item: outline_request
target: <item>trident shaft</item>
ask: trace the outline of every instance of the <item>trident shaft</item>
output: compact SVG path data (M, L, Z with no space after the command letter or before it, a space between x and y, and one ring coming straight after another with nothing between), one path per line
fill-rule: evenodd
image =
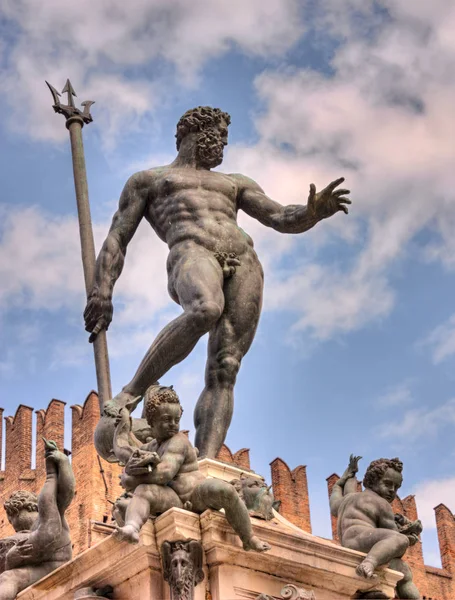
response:
M54 102L54 111L64 115L66 119L66 126L69 131L71 147L76 197L81 245L81 251L86 291L87 297L91 291L94 281L96 259L90 209L82 133L82 126L93 121L89 110L94 101L86 101L82 103L83 109L82 111L75 107L74 98L76 94L68 78L62 93L68 92L68 104L64 105L60 101L61 94L52 86L46 82L53 96ZM93 344L101 415L105 403L112 397L110 377L110 372L106 332L102 330L98 334Z

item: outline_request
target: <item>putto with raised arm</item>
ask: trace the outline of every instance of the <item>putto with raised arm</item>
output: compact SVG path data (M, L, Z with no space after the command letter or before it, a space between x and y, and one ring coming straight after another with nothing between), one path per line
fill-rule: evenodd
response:
M0 540L0 600L14 600L19 592L47 575L72 558L72 549L69 528L65 517L65 513L74 496L75 490L75 482L68 456L64 452L60 452L54 442L45 440L45 450L46 479L38 497L33 493L26 491L15 492L4 504L8 519L16 531L14 535Z
M343 474L333 487L330 499L330 507L332 515L338 518L338 533L342 546L368 554L357 568L357 575L371 580L375 575L375 569L383 565L388 565L393 569L403 573L403 577L396 586L397 597L404 599L420 599L420 594L412 579L412 572L402 558L408 547L418 542L422 527L420 520L412 521L400 514L394 515L391 504L396 497L403 480L402 474L403 464L398 458L389 459L383 458L373 461L367 469L363 481L364 491L359 491L359 485L356 478L360 457L351 455L348 466Z

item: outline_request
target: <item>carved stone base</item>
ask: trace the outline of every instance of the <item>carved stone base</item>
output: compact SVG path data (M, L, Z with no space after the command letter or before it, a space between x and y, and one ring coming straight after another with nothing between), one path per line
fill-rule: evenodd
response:
M254 600L262 594L280 600L283 587L289 584L313 594L317 600L348 600L361 597L360 592L379 590L388 598L393 598L396 583L402 575L389 569L379 570L377 578L368 581L357 576L355 570L365 556L361 553L341 547L329 541L304 532L278 515L270 521L252 519L255 534L271 545L271 550L265 553L245 552L239 539L220 512L209 510L200 515L174 508L142 527L139 545L131 545L109 536L19 595L17 600L73 600L77 591L91 586L96 589L112 586L114 600L170 600L170 585L165 582L160 552L164 542L176 542L184 540L195 540L201 543L203 552L200 582L194 589L194 600ZM212 476L218 472L230 480L236 476L223 464L215 465L207 461L206 466Z
M393 590L401 575L388 569L382 571L374 582L362 580L355 573L355 568L361 562L363 555L290 527L276 520L269 521L253 520L255 533L273 547L270 551L262 554L244 551L239 540L230 527L222 513L208 510L200 516L180 509L172 509L156 519L154 523L150 521L142 528L140 545L131 545L108 537L20 594L17 600L73 600L76 591L89 586L100 588L110 585L114 588L113 599L129 600L170 599L169 585L164 581L160 558L160 549L163 543L189 539L200 541L204 552L203 562L204 580L194 588L194 600L206 600L207 596L214 600L253 600L262 593L278 599L284 586L290 583L309 592L313 592L317 600L332 600L353 599L358 591L380 590L389 598L393 598Z
M288 583L281 591L281 600L317 600L315 595L313 591L308 592L308 591L293 585ZM261 594L256 600L275 600L270 596L265 594Z
M226 463L216 460L208 458L204 458L198 461L200 471L207 477L212 477L230 482L234 479L240 478L243 474L247 473L251 477L257 478L258 480L262 480L261 476L250 470L242 469L232 464Z

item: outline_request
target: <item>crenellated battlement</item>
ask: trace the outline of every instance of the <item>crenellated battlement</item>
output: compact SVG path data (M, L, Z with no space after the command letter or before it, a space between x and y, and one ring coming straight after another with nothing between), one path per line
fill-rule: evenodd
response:
M5 417L5 473L16 474L19 479L30 479L34 478L34 474L31 470L32 446L32 428L33 408L22 404L17 409L14 417Z
M312 533L306 467L301 465L291 470L285 461L280 458L276 458L270 463L272 484L275 498L281 502L280 509L280 513L287 519L308 533Z
M441 503L435 507L436 522L439 544L441 552L441 560L443 568L447 570L451 575L455 575L455 516L448 507Z
M36 489L40 489L44 481L45 477L44 442L42 438L55 441L58 447L62 449L64 446L64 415L66 403L60 400L52 399L46 410L43 409L36 411L36 434L35 451Z
M67 514L72 536L74 555L78 554L100 540L111 531L111 504L122 492L118 479L121 469L118 465L109 464L98 457L93 442L94 431L99 419L99 405L97 392L91 391L82 404L71 406L72 423L70 444L72 465L76 480L76 494ZM44 451L42 437L54 440L60 448L64 448L65 402L52 398L47 408L35 411L35 448L33 448L33 429L34 411L31 407L20 404L14 416L5 416L5 426L0 426L0 460L3 434L5 437L5 469L0 472L0 538L9 535L13 532L3 508L3 502L14 491L21 489L39 493L45 477ZM406 558L413 570L415 580L423 596L435 600L452 600L455 596L455 516L447 506L440 504L435 508L436 523L443 569L425 565L420 542L407 550ZM287 463L279 457L270 462L274 499L281 501L280 514L295 525L311 534L311 519L306 466L300 465L291 470ZM250 470L250 451L246 447L234 453L224 444L217 458L223 462L230 463L241 469ZM418 519L415 497L410 495L394 501L393 508L411 520ZM327 478L329 496L338 477L336 473ZM336 519L332 517L333 540L338 542L336 530ZM32 469L32 452L34 452L36 467ZM0 424L5 410L0 408Z
M229 463L234 464L238 467L246 470L250 470L250 457L249 455L250 449L246 448L243 448L234 453L233 453L224 443L217 456L218 460Z

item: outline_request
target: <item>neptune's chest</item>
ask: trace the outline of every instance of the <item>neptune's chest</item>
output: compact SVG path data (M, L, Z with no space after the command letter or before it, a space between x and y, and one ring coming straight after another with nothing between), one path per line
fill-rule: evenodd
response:
M221 173L202 170L190 169L170 169L161 175L156 182L156 198L162 201L164 198L183 197L192 198L195 191L200 199L206 195L212 196L218 195L231 201L235 201L237 191L236 186L232 178Z

